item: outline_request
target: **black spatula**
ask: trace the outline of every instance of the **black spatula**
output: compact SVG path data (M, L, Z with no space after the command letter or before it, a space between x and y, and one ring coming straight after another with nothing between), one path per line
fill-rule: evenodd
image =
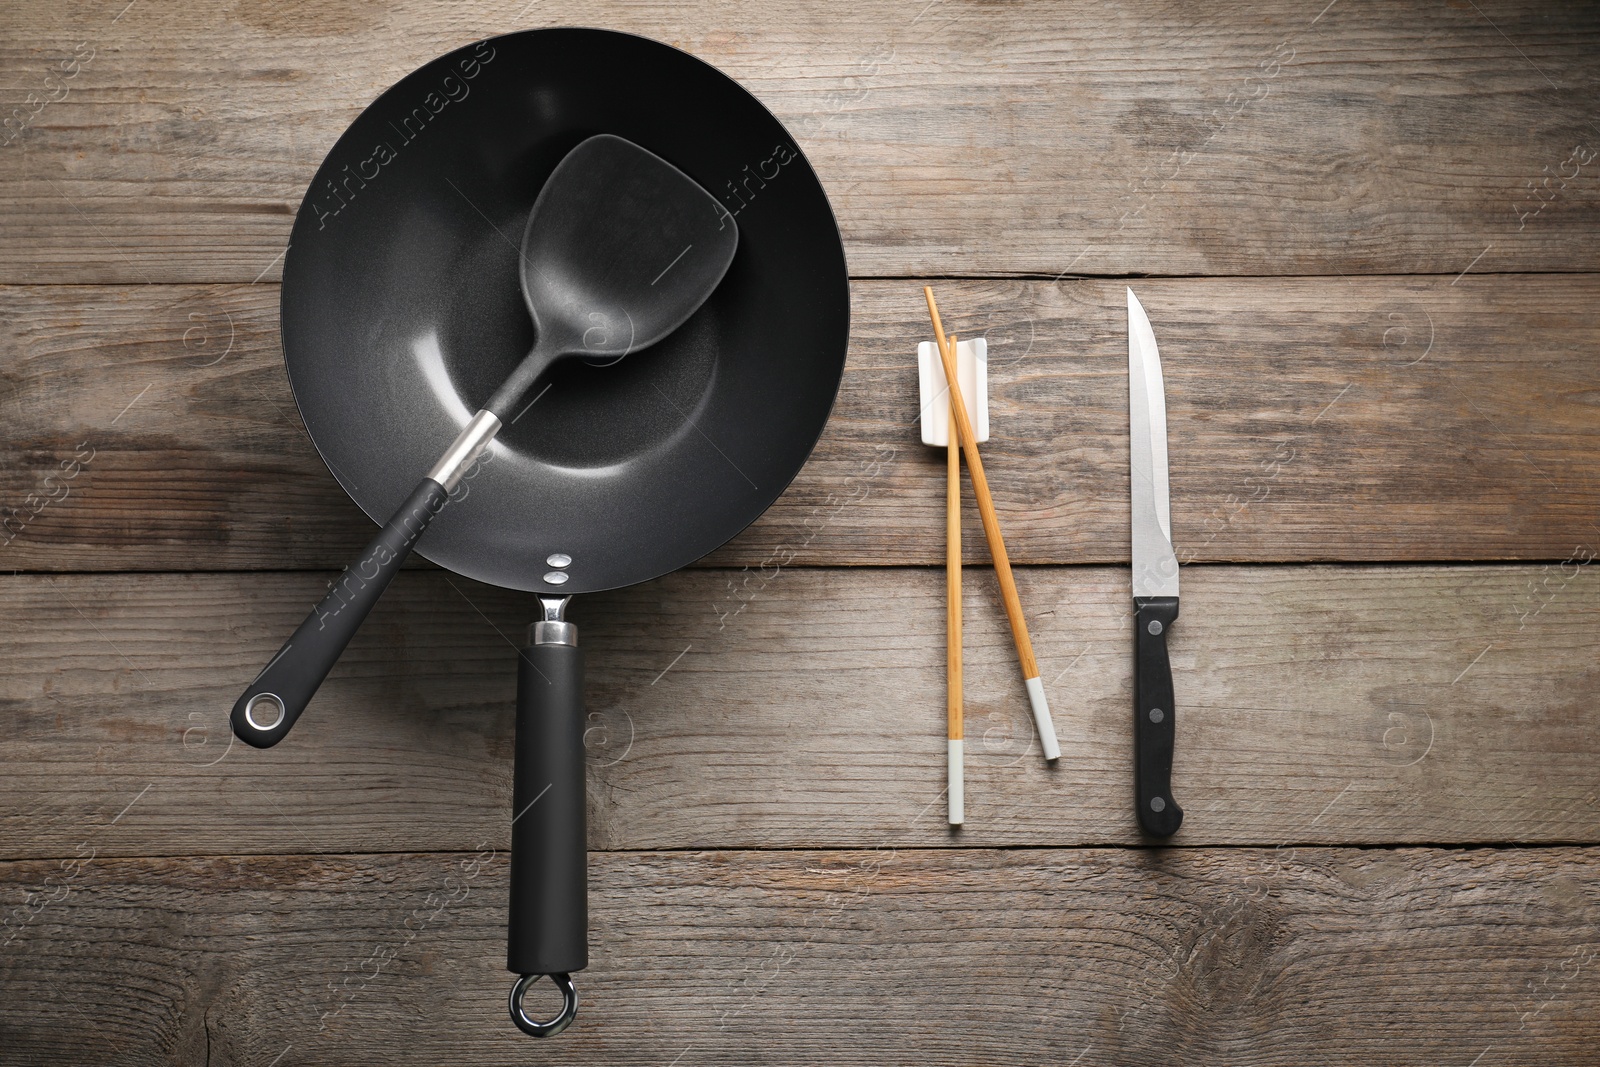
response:
M731 264L737 245L737 226L722 205L684 173L641 147L614 135L597 135L582 142L559 163L534 203L521 247L521 285L536 334L534 347L476 414L391 519L235 703L230 720L236 736L257 747L270 747L286 735L465 471L484 451L522 399L556 361L577 356L615 360L656 343L683 324L710 297Z

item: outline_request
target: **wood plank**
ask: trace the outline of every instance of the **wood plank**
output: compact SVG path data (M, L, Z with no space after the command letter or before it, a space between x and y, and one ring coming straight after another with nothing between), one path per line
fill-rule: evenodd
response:
M1532 278L1141 280L1137 288L1156 325L1167 376L1175 538L1185 560L1565 559L1580 547L1600 547L1600 424L1594 417L1600 275ZM17 571L336 568L351 558L373 529L337 488L303 432L280 361L275 285L225 287L0 287L0 408L0 521L11 540L0 548L0 566ZM1009 547L1019 564L1127 560L1126 316L1120 281L939 283L952 330L991 340L993 437L984 454ZM715 565L941 563L943 556L941 455L919 445L913 344L928 331L918 285L910 282L858 282L849 364L834 415L809 465L766 517L710 560ZM988 559L968 490L968 559ZM63 482L61 465L83 455L82 472Z
M0 282L247 281L274 276L302 193L327 149L363 106L406 73L438 54L484 36L538 25L602 25L663 39L697 54L743 82L787 123L832 196L854 270L864 275L1440 273L1596 270L1600 260L1600 141L1593 126L1600 16L1595 7L1500 0L1485 4L1321 5L1282 0L1205 10L1170 2L1093 5L865 0L843 17L803 0L742 7L709 1L545 0L533 9L493 2L306 5L251 2L219 6L148 0L118 15L119 4L70 0L10 8L0 38L0 62L9 72L0 111L24 129L0 149Z
M0 864L0 898L13 908L41 907L0 955L6 1049L15 1062L251 1065L544 1062L926 1064L999 1063L1302 1065L1308 1063L1589 1065L1600 1030L1600 986L1591 980L1600 955L1600 856L1594 849L1403 850L927 851L890 846L873 851L597 854L591 862L592 966L579 974L579 1021L561 1038L533 1045L505 1017L504 854L109 860L98 855L64 872L56 861Z
M1138 844L1131 806L1131 654L1125 568L1023 568L1018 577L1064 756L1052 770L1041 761L991 572L970 570L966 585L967 827L955 834L944 825L943 579L938 569L791 569L768 572L687 571L639 588L581 599L573 608L588 659L590 838L593 848L865 847L892 840L919 847ZM230 743L227 709L323 587L316 574L7 577L0 580L0 838L9 857L63 856L92 830L104 855L437 850L508 842L515 646L534 613L532 600L430 572L401 577L287 741L265 752ZM1171 645L1179 707L1174 793L1188 814L1176 844L1600 843L1600 730L1591 711L1599 699L1600 574L1577 564L1561 567L1191 567Z

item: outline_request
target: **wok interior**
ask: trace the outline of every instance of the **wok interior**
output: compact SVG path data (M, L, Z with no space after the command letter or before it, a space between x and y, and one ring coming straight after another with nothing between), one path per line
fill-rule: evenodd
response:
M552 30L509 35L445 56L403 80L365 111L330 154L301 207L285 268L283 322L286 363L309 432L341 484L370 516L384 518L529 348L534 334L520 289L518 244L541 184L570 149L595 132L615 132L684 170L738 215L739 249L722 283L698 313L661 343L621 359L567 360L533 389L481 465L419 543L424 556L470 577L518 589L581 592L632 584L680 567L723 543L760 514L800 470L826 419L841 375L848 324L848 294L842 247L822 189L782 126L744 90L700 61L660 44L608 31ZM458 90L410 141L416 109L448 77ZM543 580L551 553L572 556L568 582L558 588ZM374 173L379 144L393 149Z

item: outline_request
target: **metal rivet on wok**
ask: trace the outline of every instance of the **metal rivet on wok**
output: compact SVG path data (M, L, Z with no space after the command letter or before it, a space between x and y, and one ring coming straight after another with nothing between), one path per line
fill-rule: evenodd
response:
M549 555L546 560L548 566L559 569L564 569L570 566L572 562L572 558L568 554L557 552Z
M563 571L550 571L543 576L543 580L546 584L553 585L561 585L566 583L569 579L569 575Z

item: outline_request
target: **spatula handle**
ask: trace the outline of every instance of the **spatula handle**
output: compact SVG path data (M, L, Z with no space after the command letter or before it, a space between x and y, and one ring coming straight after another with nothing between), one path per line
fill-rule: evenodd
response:
M326 595L234 705L230 718L237 737L260 749L275 745L287 734L420 538L472 465L490 445L502 423L490 411L478 411L356 561L344 570Z
M448 501L446 487L426 477L357 559L337 578L327 594L240 697L232 709L231 722L235 736L256 747L267 748L279 742L294 724L377 601L410 554L418 538Z

